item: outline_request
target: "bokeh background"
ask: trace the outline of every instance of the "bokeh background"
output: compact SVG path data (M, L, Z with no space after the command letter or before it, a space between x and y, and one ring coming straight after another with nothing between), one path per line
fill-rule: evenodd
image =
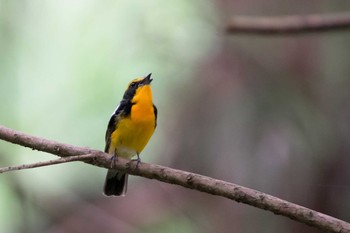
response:
M128 82L133 78L153 73L153 85L154 101L159 111L158 129L141 156L142 160L209 176L256 189L350 222L350 33L345 31L297 36L267 36L227 35L224 29L229 17L235 15L262 15L266 16L288 14L327 13L350 10L350 2L345 0L331 1L300 1L286 0L255 1L201 0L187 1L83 0L71 1L20 1L0 0L0 124L35 135L71 144L99 149L104 149L104 135L110 115L120 100ZM138 232L160 233L175 232L319 232L309 227L256 208L180 187L138 177L131 177L127 196L123 198L107 198L101 194L106 170L80 163L72 163L9 173L0 175L0 232L12 233L115 232L133 233ZM56 157L0 141L0 165L5 166L49 160Z

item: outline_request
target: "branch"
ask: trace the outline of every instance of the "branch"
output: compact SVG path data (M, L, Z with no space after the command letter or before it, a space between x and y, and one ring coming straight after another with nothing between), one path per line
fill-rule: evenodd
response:
M350 13L339 13L335 14L321 15L315 14L311 15L297 16L298 15L293 16L259 17L237 16L231 18L226 28L226 31L231 34L243 33L248 34L267 34L271 35L290 34L301 34L315 32L325 32L329 31L350 29Z
M30 169L40 167L53 165L70 162L77 161L85 161L86 159L90 159L96 157L96 155L92 154L85 154L87 155L82 155L65 157L54 160L51 160L43 162L34 163L30 164L26 164L17 166L12 166L0 168L0 174L3 173L11 171L20 170Z
M327 232L335 232L350 233L350 224L346 222L301 206L286 201L270 195L251 189L224 181L215 179L201 175L152 164L140 163L136 168L136 163L125 159L119 158L114 165L115 169L134 175L178 185L210 194L224 197L235 201L244 203L255 207L273 212L275 214L285 216L297 221L314 227ZM111 164L110 155L97 150L60 143L42 138L33 136L1 126L0 127L0 139L41 151L47 152L62 157L64 157L90 154L94 158L87 158L84 162L109 169Z

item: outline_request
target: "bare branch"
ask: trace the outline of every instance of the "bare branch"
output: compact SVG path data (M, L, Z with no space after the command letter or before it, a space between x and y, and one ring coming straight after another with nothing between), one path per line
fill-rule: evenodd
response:
M346 222L301 206L286 201L270 195L251 189L224 181L215 179L201 175L152 164L140 163L136 168L136 163L120 158L114 163L114 168L127 173L151 179L156 179L167 183L176 184L188 188L214 195L220 196L273 212L275 214L285 216L297 221L314 227L327 232L335 232L350 233L350 224ZM106 168L109 168L111 164L110 155L97 150L64 144L33 136L0 126L0 139L24 146L54 154L63 157L73 156L85 154L91 154L93 158L84 161L89 164Z
M226 31L231 34L267 34L271 35L288 34L300 34L316 32L325 32L330 31L350 29L350 13L340 13L336 14L323 15L321 14L305 15L297 15L269 17L238 16L235 16L231 18L226 28Z
M53 165L70 162L77 161L85 161L85 160L94 158L97 155L91 154L85 154L87 155L82 155L72 156L61 158L54 160L52 160L41 162L29 164L25 164L17 166L13 166L5 167L0 168L0 174L3 173L11 171L22 170L35 168L40 167Z

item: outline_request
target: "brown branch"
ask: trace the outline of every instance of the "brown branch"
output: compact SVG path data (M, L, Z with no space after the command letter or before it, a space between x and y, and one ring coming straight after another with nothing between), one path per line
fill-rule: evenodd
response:
M321 15L323 14L303 15L278 16L274 17L265 17L235 16L231 18L226 28L226 31L231 34L267 34L271 35L288 34L299 34L315 32L325 32L329 31L350 29L350 13L336 13L338 14Z
M11 171L22 170L35 168L40 167L53 165L70 162L77 161L84 161L88 159L91 159L97 156L93 154L83 154L85 155L81 155L65 157L54 160L52 160L41 162L29 164L25 164L16 166L12 166L4 167L0 168L0 174L3 173Z
M140 163L137 168L134 162L119 158L114 165L116 169L126 172L130 174L178 185L210 194L220 196L273 212L275 214L285 216L327 232L335 232L350 233L350 224L346 222L301 206L286 201L270 195L251 189L227 182L200 175L153 164ZM85 162L99 167L109 168L111 164L110 155L97 150L60 143L38 137L33 136L0 126L0 139L24 146L34 149L50 153L63 157L73 156L87 154L93 155L93 159L86 159Z

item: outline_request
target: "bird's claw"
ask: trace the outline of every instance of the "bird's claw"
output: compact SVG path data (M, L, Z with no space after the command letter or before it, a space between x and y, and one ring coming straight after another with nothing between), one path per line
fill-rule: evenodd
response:
M137 158L135 159L130 160L134 162L135 160L136 162L136 170L141 162L141 158L140 160L139 154L137 154Z
M118 160L118 156L114 155L113 155L110 160L111 160L111 164L110 167L113 168L114 168L116 160L117 162Z

